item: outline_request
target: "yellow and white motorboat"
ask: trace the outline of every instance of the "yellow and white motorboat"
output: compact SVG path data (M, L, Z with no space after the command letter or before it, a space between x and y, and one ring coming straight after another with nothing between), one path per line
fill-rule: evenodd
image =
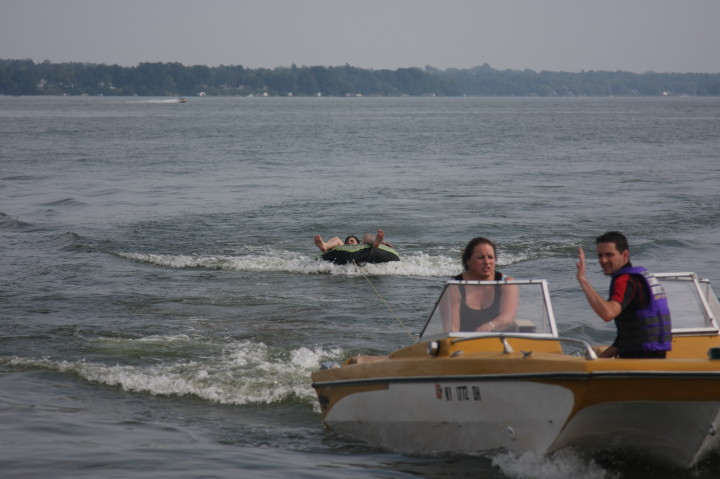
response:
M708 281L689 273L655 274L666 289L673 322L672 350L666 359L600 359L586 341L559 337L546 280L480 282L448 281L417 343L384 356L353 357L341 365L329 365L311 375L326 426L338 434L353 436L401 453L476 452L504 449L521 453L531 451L542 456L570 446L582 451L623 450L643 455L647 460L680 467L692 467L719 445L720 432L720 304ZM486 333L452 331L452 312L459 288L514 288L519 299L511 330Z

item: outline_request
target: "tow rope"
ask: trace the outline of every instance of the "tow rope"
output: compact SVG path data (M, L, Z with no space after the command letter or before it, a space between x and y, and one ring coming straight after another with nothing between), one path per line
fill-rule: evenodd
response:
M379 292L364 272L360 270L361 273L373 290L384 304L393 316L394 318L400 325L410 337L415 342L415 338L410 332L397 315L389 304ZM360 266L354 261L353 259L353 265Z

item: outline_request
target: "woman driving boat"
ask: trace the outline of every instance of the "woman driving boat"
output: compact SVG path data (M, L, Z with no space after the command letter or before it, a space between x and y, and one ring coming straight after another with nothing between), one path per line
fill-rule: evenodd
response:
M519 292L517 286L483 285L472 286L468 285L461 285L452 293L452 299L451 331L489 332L510 330L514 328L513 319L517 309ZM469 242L463 251L462 260L464 271L452 279L462 281L497 281L514 279L495 270L497 253L495 245L488 239L481 237L476 237Z

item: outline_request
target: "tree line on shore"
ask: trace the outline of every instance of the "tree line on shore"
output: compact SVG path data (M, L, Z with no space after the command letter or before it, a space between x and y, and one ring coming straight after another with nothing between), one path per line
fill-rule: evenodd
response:
M0 59L0 95L81 95L152 96L231 95L254 96L567 96L652 96L665 95L720 96L720 73L636 73L617 71L558 72L526 70L497 70L487 64L469 69L401 68L394 70L375 70L346 66L298 66L250 69L239 65L210 67L201 65L186 66L180 63L146 62L132 67L86 63L58 63Z

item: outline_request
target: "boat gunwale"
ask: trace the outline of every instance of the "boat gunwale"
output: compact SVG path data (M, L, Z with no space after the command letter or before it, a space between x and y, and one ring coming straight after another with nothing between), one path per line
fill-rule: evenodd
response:
M647 370L643 371L611 370L613 371L565 372L523 373L511 374L481 374L473 375L407 376L320 381L312 383L312 388L357 385L402 383L451 382L461 381L484 382L540 379L545 380L551 379L562 380L584 380L613 378L614 379L656 379L660 378L685 379L711 379L720 378L720 371L657 371Z

